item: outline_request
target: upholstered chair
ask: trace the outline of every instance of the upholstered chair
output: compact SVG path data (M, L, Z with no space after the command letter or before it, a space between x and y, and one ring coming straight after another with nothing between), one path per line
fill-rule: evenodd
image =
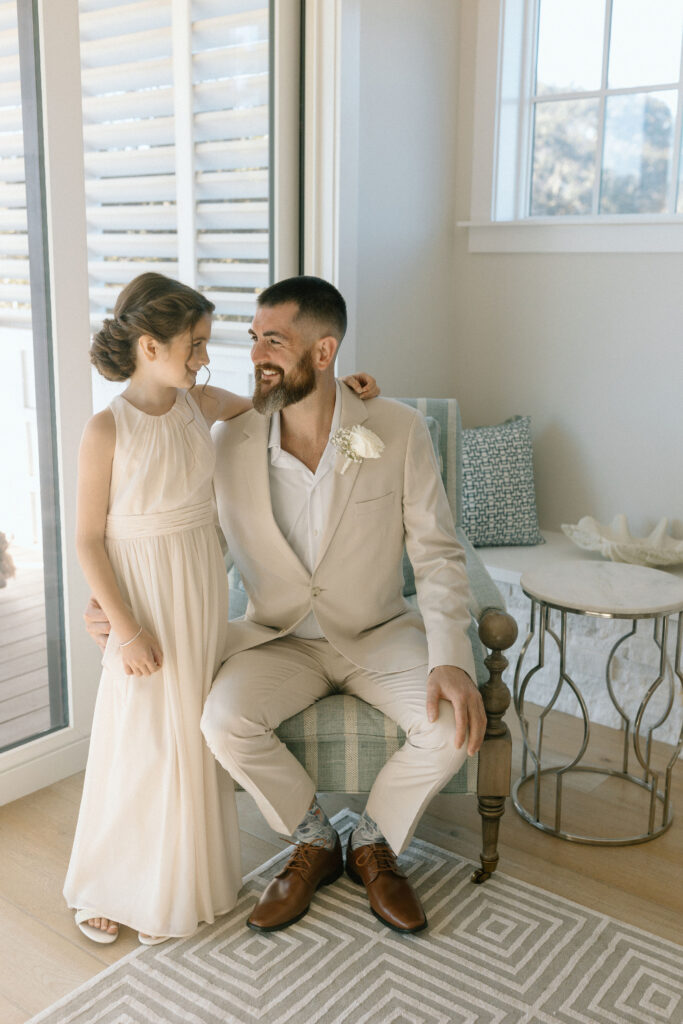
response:
M475 660L477 680L487 714L486 738L478 754L468 760L441 792L452 794L476 793L482 824L481 868L472 875L473 882L484 882L497 867L499 823L510 787L511 737L503 718L511 697L501 676L508 663L502 652L514 644L518 630L514 619L506 612L504 601L476 551L461 528L461 421L456 399L402 399L425 415L440 466L458 537L467 555L467 568L472 598L470 636ZM327 697L282 723L276 733L312 776L318 792L368 793L380 768L405 739L403 731L383 714L354 696L338 695ZM230 572L230 618L244 614L248 599L234 566ZM414 576L408 558L404 555L404 596L416 603Z

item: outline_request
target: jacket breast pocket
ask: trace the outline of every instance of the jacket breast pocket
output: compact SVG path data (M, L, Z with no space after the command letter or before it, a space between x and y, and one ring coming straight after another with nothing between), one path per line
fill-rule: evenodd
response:
M363 516L389 510L394 502L395 494L393 491L379 497L357 502L354 506L356 516Z

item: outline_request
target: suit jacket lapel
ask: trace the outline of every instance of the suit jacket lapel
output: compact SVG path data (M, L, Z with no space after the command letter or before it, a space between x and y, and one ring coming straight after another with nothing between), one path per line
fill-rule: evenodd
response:
M343 456L338 456L334 467L334 481L327 524L320 544L316 566L323 560L348 504L356 479L361 467L362 462L351 462L342 474L344 460ZM340 428L348 428L364 422L368 415L364 402L360 399L346 386L342 385L341 390L342 402Z
M251 422L245 427L243 442L241 446L241 478L246 481L250 499L244 512L255 523L259 523L259 529L254 531L254 543L274 548L279 556L286 562L289 571L305 575L306 580L310 580L310 574L300 561L280 530L273 515L269 479L269 459L270 455L268 446L270 422L270 417L258 415L250 418Z

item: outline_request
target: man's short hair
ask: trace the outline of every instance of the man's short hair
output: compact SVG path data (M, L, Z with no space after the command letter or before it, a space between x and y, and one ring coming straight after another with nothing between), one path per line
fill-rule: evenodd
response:
M346 303L340 292L329 282L314 276L303 275L282 280L271 285L258 295L257 302L259 307L271 307L294 301L300 307L296 319L308 318L316 322L326 335L331 335L341 342L346 331L347 323Z

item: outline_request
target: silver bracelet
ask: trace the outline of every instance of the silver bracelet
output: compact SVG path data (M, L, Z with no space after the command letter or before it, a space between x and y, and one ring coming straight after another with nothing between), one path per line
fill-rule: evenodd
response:
M138 639L143 631L143 627L141 626L137 633L129 640L123 643L119 643L119 648L122 648L128 646Z

